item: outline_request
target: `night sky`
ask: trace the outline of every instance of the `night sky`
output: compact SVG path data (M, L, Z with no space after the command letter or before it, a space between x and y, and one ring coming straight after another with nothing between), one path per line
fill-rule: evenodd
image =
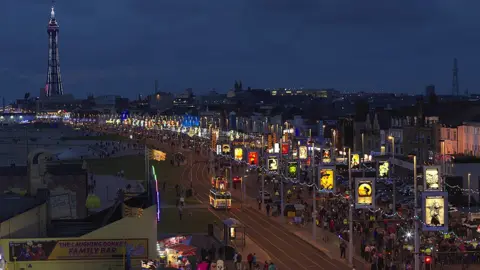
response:
M135 0L58 0L56 6L57 19L60 26L60 59L65 92L81 97L89 93L97 95L115 93L130 97L153 92L154 80L158 79L161 90L177 92L189 87L204 92L212 88L224 92L233 86L235 79L241 79L244 86L256 88L288 87L335 88L348 91L375 90L415 93L422 93L426 84L436 84L438 93L450 93L453 58L458 57L460 86L461 91L477 92L480 82L476 79L479 68L480 24L477 13L480 8L480 0L367 0ZM47 38L46 27L49 19L51 2L44 0L1 0L0 5L0 81L3 85L0 95L6 96L7 100L23 97L24 91L36 96L45 83L47 67Z

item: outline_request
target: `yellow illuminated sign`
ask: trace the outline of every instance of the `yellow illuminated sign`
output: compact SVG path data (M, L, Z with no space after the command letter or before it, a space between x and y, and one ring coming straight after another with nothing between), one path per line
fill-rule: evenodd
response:
M379 164L378 172L378 176L382 178L384 178L388 177L389 169L389 162L385 161L385 162Z
M152 152L152 159L156 161L165 161L166 159L166 153L158 150L153 149Z
M234 151L234 159L237 161L242 161L243 159L243 149L241 148L235 148Z
M364 205L373 205L373 189L372 182L367 180L368 181L360 181L358 182L357 191L357 204Z
M335 180L334 170L332 169L321 169L320 172L320 185L321 189L328 190L333 190L334 188L334 178Z
M444 196L425 196L425 225L428 227L445 227L445 200Z
M230 154L230 145L226 144L223 144L222 147L222 153L225 154Z
M307 159L308 155L308 151L307 146L300 146L299 149L299 158L305 160L303 159Z
M351 158L351 167L358 166L360 163L360 158L359 154L353 154Z
M438 168L426 168L424 178L425 176L425 190L429 191L430 190L440 190L440 181L439 172Z

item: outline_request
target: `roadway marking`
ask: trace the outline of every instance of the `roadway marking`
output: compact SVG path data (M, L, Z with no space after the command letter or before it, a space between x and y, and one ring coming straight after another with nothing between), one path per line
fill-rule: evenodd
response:
M319 249L311 244L304 240L299 238L296 234L289 231L281 224L278 224L278 222L270 220L271 219L263 215L256 210L255 210L247 208L245 212L253 213L253 215L258 217L275 229L283 234L287 236L294 236L293 241L299 244L304 247L309 247L314 249L319 250ZM338 268L338 265L334 264L331 262L329 257L323 253L318 254L318 253L315 255L325 260L331 265L336 268ZM278 225L282 226L278 228ZM258 222L255 223L259 224ZM324 256L321 255L323 254Z
M260 232L251 225L246 224L244 223L245 226L251 229L260 235L264 238L270 243L274 246L275 246L273 243L268 240L268 238L264 237ZM324 268L317 264L311 259L307 256L301 253L300 253L305 259L316 265L317 265L318 268L323 269L325 269ZM282 242L286 244L286 246L289 246L295 248L295 247L291 245L287 242L281 238L279 237L274 233L272 235ZM247 216L245 218L250 220L254 223L255 223L261 227L262 227L262 225L251 218ZM288 257L294 261L297 261L284 252L282 251L284 250L278 249L280 250ZM233 213L231 214L236 217L240 220L241 220L238 216ZM303 268L306 269L308 268Z

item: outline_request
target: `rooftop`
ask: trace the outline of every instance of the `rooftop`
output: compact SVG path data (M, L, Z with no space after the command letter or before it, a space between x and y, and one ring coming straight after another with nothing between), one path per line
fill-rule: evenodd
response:
M40 198L42 197L32 197L22 196L14 194L2 194L0 197L0 205L3 207L0 207L0 223L4 221L8 220L17 215L21 214L42 204L46 202L46 197Z

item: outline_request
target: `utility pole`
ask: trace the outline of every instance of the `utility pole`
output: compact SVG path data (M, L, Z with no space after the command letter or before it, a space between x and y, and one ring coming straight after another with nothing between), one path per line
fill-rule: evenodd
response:
M313 240L316 241L317 230L316 221L317 216L316 212L316 200L317 186L313 185L313 189L312 196L313 198L312 203L313 207L312 214L312 232ZM313 142L312 144L312 158L311 162L312 172L311 176L312 178L312 185L313 183L314 185L315 160L315 146Z
M194 166L193 159L193 152L191 149L190 154L190 189L192 189L192 196L193 194L193 164Z
M393 136L391 136L392 144L392 159L390 163L391 163L392 173L388 175L391 175L391 179L393 180L393 203L392 212L395 213L396 207L396 179L393 177L395 169L394 162L393 164L395 157L395 137Z
M353 198L352 178L351 163L351 150L349 147L348 152L348 169L349 193L349 201L348 199L349 207L349 245L348 250L349 248L348 260L350 265L353 265L353 256L354 252L353 241L353 202L352 204Z
M284 215L284 182L279 172L281 164L282 164L282 155L281 149L279 155L277 162L277 169L278 177L280 182L281 206L281 215L283 221ZM282 144L283 139L281 137L280 142L280 147Z
M264 172L262 171L260 171L261 175L261 188L262 186L261 193L261 197L262 203L261 201L262 209L266 206L264 205L265 201L265 185ZM262 157L261 159L263 163L265 161L263 161L265 157L264 154L264 137L262 134L261 141L261 147L262 145L261 152ZM257 172L258 174L258 169Z
M361 135L362 145L362 152L361 156L362 155L359 161L360 163L360 167L362 171L362 176L365 177L365 168L363 168L365 162L364 161L365 157L364 148L364 134L363 131Z
M418 210L418 195L417 174L417 162L416 155L413 156L414 182L414 223L415 225L414 230L415 228L414 237L415 237L414 242L415 246L414 255L414 269L416 270L420 270L420 260L419 255L420 243L419 226L417 218Z

